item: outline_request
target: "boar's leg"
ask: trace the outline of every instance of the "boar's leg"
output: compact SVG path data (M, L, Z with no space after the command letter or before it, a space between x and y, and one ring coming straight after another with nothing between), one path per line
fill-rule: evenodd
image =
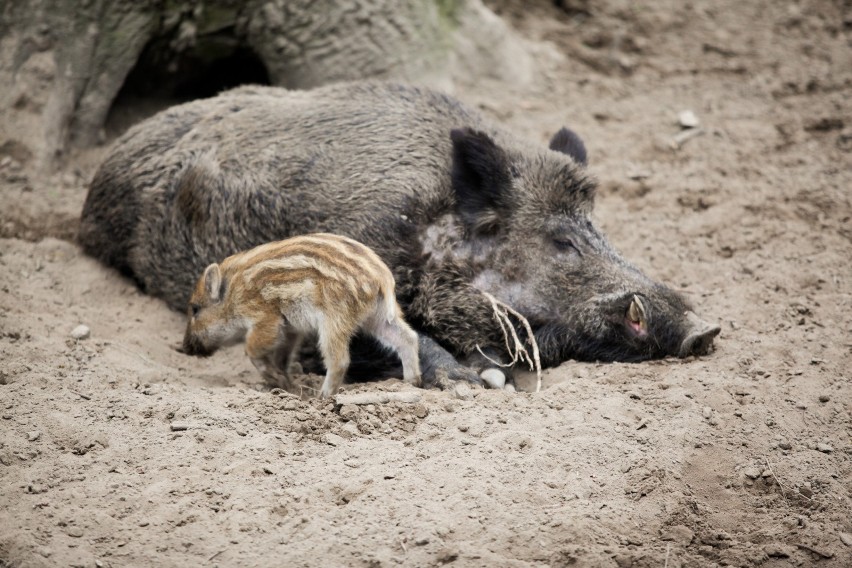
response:
M422 387L427 388L447 388L445 381L466 381L474 384L481 385L482 381L476 371L459 363L453 356L430 337L422 333L418 333L418 342L422 380Z
M494 363L495 361L501 364L504 363L503 357L495 348L484 348L481 353L477 351L465 358L464 362L469 367L475 370L486 385L492 388L501 389L514 390L514 376L511 367L503 367Z

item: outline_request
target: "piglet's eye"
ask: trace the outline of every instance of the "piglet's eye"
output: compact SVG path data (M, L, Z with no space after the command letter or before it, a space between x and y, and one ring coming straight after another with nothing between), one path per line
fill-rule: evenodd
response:
M200 310L200 306L197 304L191 304L190 307L192 317L196 317L198 314Z

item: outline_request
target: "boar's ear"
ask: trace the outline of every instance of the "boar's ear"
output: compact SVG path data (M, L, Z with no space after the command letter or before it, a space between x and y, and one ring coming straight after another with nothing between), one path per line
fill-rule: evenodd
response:
M563 127L554 135L550 142L549 149L566 154L571 157L579 164L583 166L587 166L587 155L585 146L583 142L577 134L571 130Z
M221 298L222 281L220 268L218 264L215 263L208 266L205 270L203 276L204 286L206 294L211 301L218 302Z
M511 208L511 176L509 159L503 150L485 133L468 128L452 130L450 134L453 146L452 182L460 212L467 226L476 232L495 232L499 227L501 218L505 216Z

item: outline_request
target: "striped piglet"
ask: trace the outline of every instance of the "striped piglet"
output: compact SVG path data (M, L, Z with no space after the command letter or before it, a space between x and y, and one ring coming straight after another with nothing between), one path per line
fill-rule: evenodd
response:
M207 357L220 347L245 340L247 354L264 378L284 388L289 384L290 371L305 335L317 333L319 346L327 371L320 395L325 398L334 394L342 383L349 364L349 342L359 328L372 335L384 345L396 351L402 362L405 382L420 386L417 334L405 323L395 296L395 282L390 270L371 249L352 239L330 234L312 234L267 244L230 256L220 263L209 265L196 284L189 303L189 319L183 343L184 353Z

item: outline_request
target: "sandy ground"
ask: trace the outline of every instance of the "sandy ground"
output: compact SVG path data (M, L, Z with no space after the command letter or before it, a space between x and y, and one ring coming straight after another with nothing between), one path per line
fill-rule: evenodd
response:
M852 10L848 2L692 2L567 1L568 12L542 3L495 0L489 5L525 36L559 54L534 89L462 84L457 95L542 143L562 124L570 124L587 140L592 172L601 180L596 216L617 246L648 273L687 292L703 317L723 325L715 353L705 358L632 364L564 364L545 373L545 390L533 394L474 389L467 400L441 391L423 391L420 402L346 407L259 388L254 370L237 347L207 360L189 359L172 349L182 335L183 318L80 252L73 240L77 217L103 147L76 156L56 175L33 172L28 153L8 131L0 141L0 451L0 566L655 566L852 566L852 197ZM678 112L693 110L702 132L679 143ZM397 381L348 386L347 391L410 390ZM75 340L70 333L81 323L91 328L89 338Z

